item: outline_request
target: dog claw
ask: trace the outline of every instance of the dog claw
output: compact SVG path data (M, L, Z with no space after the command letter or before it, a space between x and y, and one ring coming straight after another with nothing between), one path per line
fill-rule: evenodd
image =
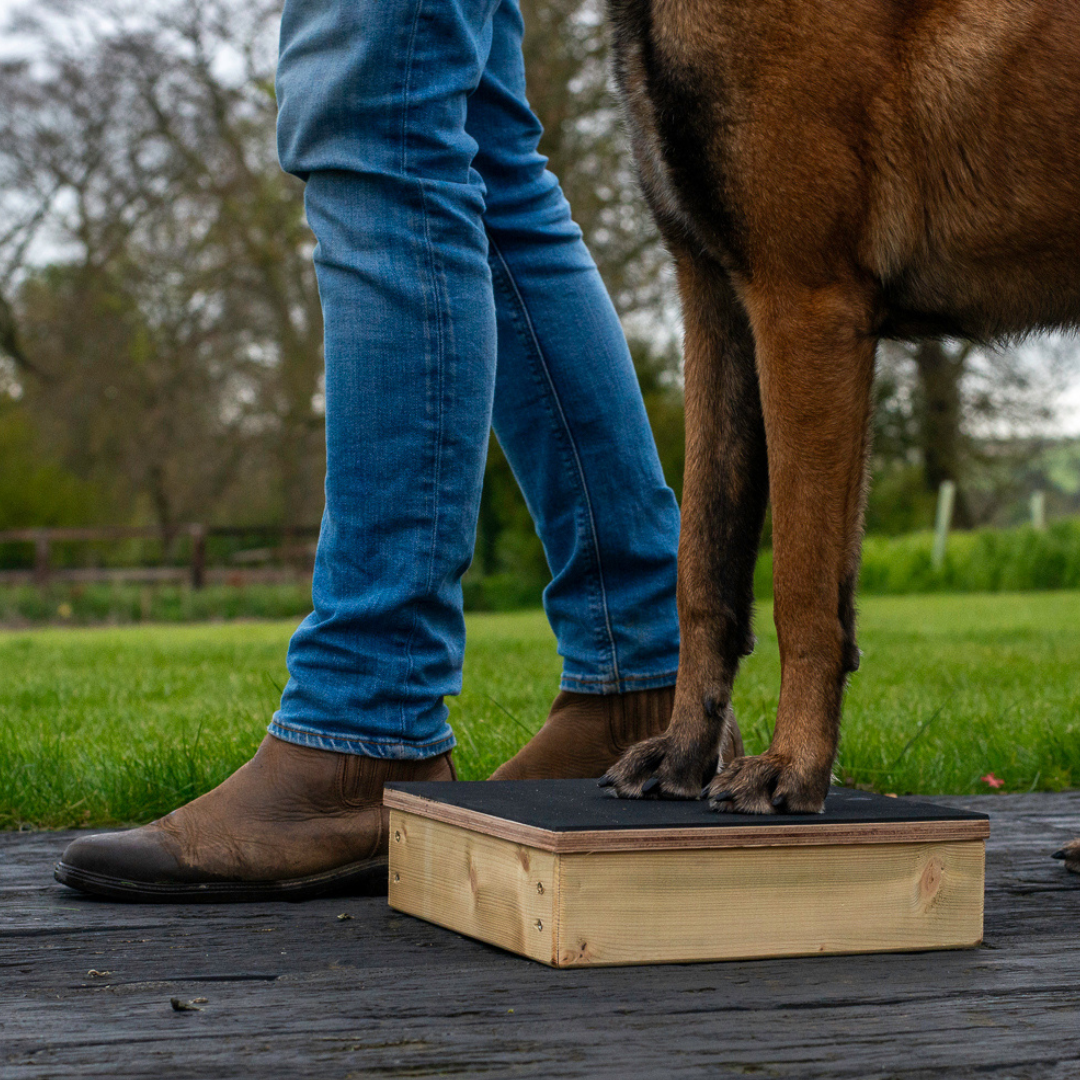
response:
M1059 860L1064 860L1067 854L1065 849L1061 849L1053 853L1052 858Z
M730 791L726 790L714 796L712 800L714 802L725 802L734 800L734 793Z
M641 790L641 794L646 795L650 794L660 788L661 782L658 778L652 777L643 784Z
M703 787L700 793L699 798L703 799L708 797L709 793L710 787L711 786L707 785Z
M786 806L786 797L782 795L773 798L770 802L771 806L776 809L781 809Z
M615 779L607 775L605 775L597 781L597 787L602 788L609 788L615 786L616 782Z

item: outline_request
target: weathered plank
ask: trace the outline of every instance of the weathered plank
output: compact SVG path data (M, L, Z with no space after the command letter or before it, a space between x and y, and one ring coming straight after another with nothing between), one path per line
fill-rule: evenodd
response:
M1080 833L1080 793L937 800L993 814L987 861L986 947L972 951L587 970L552 970L391 911L383 898L330 899L298 905L261 904L189 908L129 906L83 899L51 881L51 864L69 837L63 834L0 834L0 1077L233 1077L490 1075L513 1077L771 1077L938 1080L943 1076L1074 1078L1080 1071L1080 881L1047 857L1062 841ZM201 1012L173 1012L172 999L208 998Z

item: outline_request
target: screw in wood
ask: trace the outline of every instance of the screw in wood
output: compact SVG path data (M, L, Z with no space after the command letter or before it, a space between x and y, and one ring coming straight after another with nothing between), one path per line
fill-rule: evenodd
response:
M395 832L395 841L400 843L401 839L401 834L400 830L396 831Z
M393 877L394 882L396 883L400 882L400 875L399 873L395 873Z
M541 896L544 892L544 887L542 882L537 882L537 891Z
M535 924L536 928L538 931L542 931L543 927L542 921L538 920Z

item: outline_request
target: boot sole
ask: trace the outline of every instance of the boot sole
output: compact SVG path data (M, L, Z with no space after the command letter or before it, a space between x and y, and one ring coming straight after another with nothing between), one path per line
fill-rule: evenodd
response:
M270 901L299 901L323 897L346 895L380 896L388 892L388 859L374 859L297 879L264 882L220 881L176 883L172 882L143 882L100 874L59 862L55 866L53 877L63 885L91 894L121 901L149 903L236 903Z

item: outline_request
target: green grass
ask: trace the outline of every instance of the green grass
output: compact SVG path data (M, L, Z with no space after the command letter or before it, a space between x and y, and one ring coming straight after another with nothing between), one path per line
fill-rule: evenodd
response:
M284 654L292 623L0 632L0 827L64 827L147 821L215 784L250 756L262 736L285 679ZM861 606L863 670L851 680L838 771L843 780L887 792L928 794L989 791L979 777L991 772L1005 781L1004 791L1055 790L1080 785L1080 593L866 597ZM546 622L539 612L470 615L464 693L449 706L460 745L455 757L463 779L482 778L515 750L542 721L556 688L560 664ZM769 737L778 693L779 657L768 608L763 605L758 617L759 648L746 662L736 689L736 706L750 753L763 749Z

